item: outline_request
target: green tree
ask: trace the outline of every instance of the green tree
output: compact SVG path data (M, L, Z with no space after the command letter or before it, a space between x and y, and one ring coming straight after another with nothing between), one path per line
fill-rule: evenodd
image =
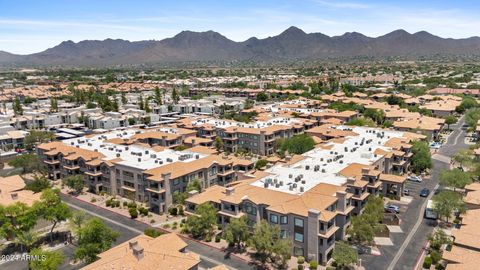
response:
M195 190L199 192L201 191L201 184L199 180L198 179L194 179L194 180L189 183L188 182L187 188L187 192L189 192Z
M24 232L32 230L37 223L38 217L38 213L36 208L30 207L24 203L20 202L15 203L4 207L0 205L0 236L7 238L11 238Z
M33 181L27 183L26 185L26 189L29 190L34 191L32 192L37 193L43 191L43 190L51 187L51 184L49 180L43 175L39 174L35 174L33 177Z
M357 117L353 118L346 123L345 124L349 126L361 126L374 127L376 126L374 121L373 120L369 118L360 117Z
M214 227L217 219L216 210L210 203L203 203L197 207L195 211L196 215L192 215L187 218L186 225L189 231L193 237L197 238L201 238L212 235Z
M71 230L74 234L78 236L80 231L81 230L88 219L86 214L82 211L74 211L72 214L71 218L69 220L69 226Z
M223 233L225 240L231 245L236 245L240 248L242 244L246 242L249 237L249 229L245 217L240 217L242 218L235 219L231 219L230 223L228 224Z
M144 103L144 109L146 113L151 113L152 111L149 105L149 103L147 99Z
M418 141L414 141L412 144L412 152L413 154L411 160L411 167L412 171L416 173L420 173L432 167L433 163L432 162L430 150L428 144L424 142Z
M462 199L461 195L456 192L448 190L445 190L432 197L433 205L433 210L441 220L444 218L448 222L453 215L454 211L463 212L465 211L465 204Z
M458 153L453 156L453 160L458 163L459 163L461 167L471 168L474 164L474 153L472 150L468 149L460 149Z
M352 217L351 225L348 231L354 241L359 243L363 243L370 244L373 240L375 234L380 227L380 223L382 222L384 213L383 205L383 198L376 196L370 196L367 201L362 214L358 216Z
M434 232L435 233L431 233L428 235L428 239L430 242L430 246L432 249L440 251L442 245L446 244L450 244L453 242L452 241L448 235L446 234L444 230L440 229L439 229Z
M385 101L390 105L402 105L404 102L402 98L394 95L391 95L387 97Z
M221 137L217 136L215 139L215 147L218 152L220 152L223 148L224 145L222 140Z
M15 243L19 244L21 247L22 252L24 251L29 252L35 245L38 242L39 238L38 233L33 230L29 230L27 231L23 231L17 234L15 239Z
M144 110L144 103L142 95L139 95L137 104L138 104L140 110Z
M338 269L344 269L350 265L355 264L358 260L358 254L356 250L352 247L346 243L342 241L338 241L335 245L332 256L335 261L337 265Z
M472 108L468 110L465 115L465 121L471 128L475 128L478 122L479 119L480 121L480 108Z
M172 195L173 200L174 204L179 204L183 205L188 197L188 193L184 192L175 191Z
M50 101L50 111L53 112L58 112L58 102L56 98L51 98Z
M144 116L142 119L142 123L145 125L149 125L151 122L151 117L149 116Z
M125 92L122 92L121 95L121 101L123 105L127 104L128 103L128 99L126 97Z
M450 125L452 124L455 124L457 122L457 118L455 116L451 115L446 117L445 118L445 124L447 124L447 129L451 130L450 129Z
M38 248L31 251L30 254L32 256L39 257L43 259L35 260L30 260L29 263L29 268L32 270L55 270L59 269L65 258L62 252L60 251L46 251L39 248Z
M268 96L265 92L261 92L259 93L258 93L256 97L256 101L260 102L264 102L268 100Z
M53 223L51 228L50 233L52 233L57 224L62 221L66 221L71 216L71 212L70 208L66 204L62 202L60 198L58 189L53 190L51 189L45 189L42 193L40 200L36 205L40 211L39 212L44 219Z
M299 134L301 135L296 135L283 141L280 147L280 151L284 152L287 151L291 154L302 154L313 149L315 145L313 138L305 134Z
M456 111L459 113L463 113L467 110L471 109L472 108L478 107L478 103L477 102L474 98L467 96L465 97L464 97L460 105L456 107Z
M14 113L16 116L21 115L23 115L23 107L21 103L19 98L17 97L14 101L13 105L13 109Z
M36 154L23 154L15 157L11 160L10 160L8 164L13 167L18 168L22 168L24 173L40 172L41 173L45 172L46 168L42 161L39 158Z
M469 185L472 181L471 176L468 172L465 172L457 168L455 168L451 170L444 170L440 172L439 181L442 186L445 186L453 188L454 190L458 188L464 188L468 183Z
M260 159L256 161L255 165L255 169L260 169L265 167L268 163L268 161L264 159Z
M47 143L55 140L55 136L53 132L48 131L30 130L29 134L25 136L24 141L24 145L27 150L33 150L36 145L43 143Z
M173 101L174 104L177 104L179 102L180 98L180 97L176 89L177 88L173 88L171 97Z
M128 118L128 123L130 126L135 125L136 122L134 118Z
M93 109L97 107L98 106L94 103L89 101L86 105L87 109Z
M154 90L154 98L157 105L162 105L162 96L160 88L157 85Z
M97 255L102 252L109 249L118 237L120 235L114 231L104 224L102 220L98 218L90 218L79 231L78 234L79 239L78 242L78 247L75 251L75 259L77 259L90 263L97 260Z
M370 108L368 108L363 112L363 116L367 118L369 118L376 122L376 123L380 125L384 122L385 116L385 114L383 110L379 110Z
M70 175L72 176L68 176L62 179L62 183L66 186L75 191L76 194L80 194L82 191L84 187L84 180L82 175Z
M288 240L281 237L280 227L276 226L272 226L263 220L255 225L255 226L253 235L249 238L249 245L254 248L258 257L262 263L266 263L269 258L272 262L280 261L282 266L285 264L286 260L290 258L291 248L292 243ZM288 254L284 251L288 250Z

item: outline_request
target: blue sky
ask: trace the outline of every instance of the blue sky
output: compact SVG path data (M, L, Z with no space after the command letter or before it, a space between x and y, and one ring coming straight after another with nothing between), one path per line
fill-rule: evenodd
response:
M404 29L410 32L425 30L443 37L461 38L480 35L480 0L459 0L455 1L439 0L400 0L396 1L382 0L200 0L64 0L29 0L0 0L0 50L23 54L41 51L65 40L73 40L117 38L132 40L161 39L172 36L183 30L203 31L214 30L235 41L242 41L252 36L263 38L278 34L290 26L294 25L308 32L320 32L330 35L340 35L346 32L356 31L375 37L397 29Z

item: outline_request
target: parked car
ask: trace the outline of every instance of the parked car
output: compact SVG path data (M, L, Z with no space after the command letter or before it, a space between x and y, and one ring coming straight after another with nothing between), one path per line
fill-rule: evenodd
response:
M410 195L410 190L408 189L404 189L403 192L404 195L406 196Z
M414 175L410 175L406 178L409 180L415 182L420 182L418 183L422 182L422 178L420 176Z
M430 148L435 149L440 149L442 145L442 143L438 142L433 142L430 144Z
M420 194L418 194L422 197L428 197L429 193L430 195L430 190L427 188L423 188L420 192Z
M469 127L469 125L467 124L463 124L461 129L463 130L467 130Z
M395 205L388 204L387 206L386 204L384 208L385 212L386 212L399 214L400 212L400 207Z

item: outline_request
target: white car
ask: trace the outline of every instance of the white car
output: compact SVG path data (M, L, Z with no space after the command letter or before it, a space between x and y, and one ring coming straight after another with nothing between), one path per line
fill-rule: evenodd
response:
M422 182L422 178L419 176L413 175L411 175L406 178L409 180L415 182L420 182L418 183Z
M430 144L430 148L435 149L440 149L442 145L440 142L434 142Z

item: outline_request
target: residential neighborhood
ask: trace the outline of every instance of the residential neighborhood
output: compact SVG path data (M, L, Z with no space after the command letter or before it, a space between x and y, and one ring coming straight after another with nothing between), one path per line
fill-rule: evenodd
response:
M382 1L247 1L115 2L86 0L68 3L0 2L0 94L0 269L11 270L288 270L476 270L480 262L480 89L479 40L474 30L480 6L475 3L431 1L389 3Z

